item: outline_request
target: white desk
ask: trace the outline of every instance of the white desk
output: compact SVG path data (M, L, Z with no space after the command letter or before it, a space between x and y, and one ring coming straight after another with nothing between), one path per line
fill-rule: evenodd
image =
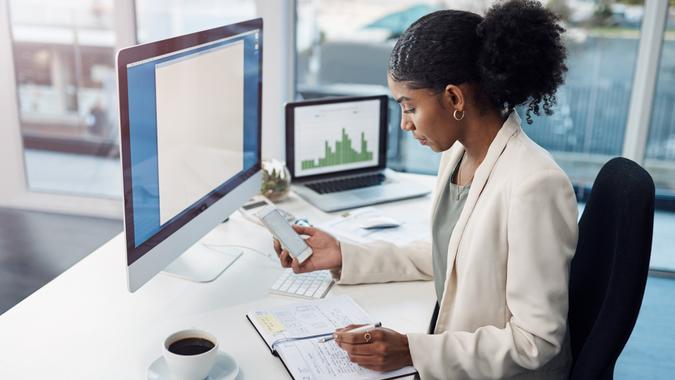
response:
M163 339L174 331L189 327L203 328L219 337L222 350L232 355L240 365L239 379L265 380L290 378L279 359L273 356L245 318L245 313L261 307L302 301L295 298L271 295L266 292L282 272L274 254L270 235L261 227L247 221L235 212L230 220L213 230L203 241L208 244L236 244L250 247L272 254L273 260L249 250L215 281L207 284L198 284L159 274L135 294L127 293L124 268L124 237L120 234L0 317L0 379L145 379L147 366L160 355ZM349 286L334 286L328 295L349 294L374 318L401 332L426 332L435 299L432 281ZM431 201L428 197L376 206L389 215L413 215L416 220L428 218ZM316 224L335 216L321 212L292 194L289 200L282 202L279 206ZM434 176L405 175L431 187Z

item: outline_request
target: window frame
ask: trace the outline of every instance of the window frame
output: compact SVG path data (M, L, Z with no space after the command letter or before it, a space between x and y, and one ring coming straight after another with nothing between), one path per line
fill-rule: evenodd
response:
M640 38L629 106L629 111L624 134L624 142L622 155L644 166L645 162L646 147L651 123L652 107L656 89L656 84L661 51L665 37L665 28L668 15L669 0L645 0L645 11L640 30Z

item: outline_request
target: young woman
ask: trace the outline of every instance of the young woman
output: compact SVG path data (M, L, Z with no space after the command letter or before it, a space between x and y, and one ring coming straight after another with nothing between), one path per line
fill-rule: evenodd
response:
M414 364L422 379L567 379L571 359L567 335L568 271L577 243L577 208L574 192L567 176L554 162L550 155L525 135L514 107L525 105L529 122L532 114L551 113L557 87L563 82L566 55L557 18L535 1L516 0L495 4L484 17L468 12L448 10L435 12L419 19L400 37L391 54L388 69L388 83L393 96L402 106L401 129L411 132L420 143L442 154L432 211L432 242L417 242L403 247L381 242L362 245L347 244L315 228L296 228L299 233L306 234L314 255L300 266L274 241L282 265L300 272L331 268L341 284L433 279L438 302L429 334L404 334L381 327L368 334L340 330L336 340L355 363L376 370L390 370Z

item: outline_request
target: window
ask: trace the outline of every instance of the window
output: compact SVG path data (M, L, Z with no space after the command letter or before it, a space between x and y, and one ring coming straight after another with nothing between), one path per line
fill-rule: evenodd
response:
M590 185L602 164L611 156L621 155L640 34L640 26L644 11L643 2L634 0L625 2L567 1L548 1L547 6L560 15L567 29L566 37L569 70L566 83L558 92L558 104L552 117L535 117L535 124L525 127L529 135L553 154L575 183ZM297 4L297 90L301 97L371 93L388 93L386 86L386 65L389 54L399 34L415 20L425 14L441 8L461 9L482 13L495 1L402 1L333 1L299 0ZM440 156L414 142L411 136L398 130L399 109L392 106L392 119L389 156L393 167L400 170L425 173L436 173Z
M8 0L21 134L24 148L25 176L28 190L32 192L115 199L120 199L121 179L119 174L117 100L115 58L117 36L129 34L134 30L133 18L116 19L115 8L121 5L113 0L67 0L55 2L32 0ZM256 17L255 0L232 0L224 1L206 0L178 1L138 0L135 4L138 41L143 42L159 39ZM125 2L123 8L133 6Z
M157 40L241 21L256 17L256 0L182 0L169 1L161 0L136 0L137 38L142 43Z
M320 0L297 0L296 43L297 47L296 66L297 93L300 97L307 98L337 95L367 95L388 94L386 71L387 60L397 38L413 21L430 12L447 7L481 11L489 5L489 1L383 0L357 1ZM440 156L423 147L409 134L400 131L400 108L395 102L390 101L390 112L388 165L397 170L435 174L440 160Z
M32 0L10 0L9 5L21 129L24 148L26 177L30 190L103 197L119 197L119 165L117 161L117 116L114 61L115 34L113 26L113 0L65 0L57 2L47 2Z
M644 0L591 1L581 0L549 0L546 5L560 16L567 30L565 37L568 50L568 71L565 84L559 89L554 115L535 117L532 125L522 124L527 134L551 153L577 187L590 188L601 166L613 156L622 156L645 9ZM338 95L390 94L386 84L386 68L387 60L399 34L422 15L443 8L463 9L483 13L494 1L458 1L371 0L366 2L353 0L297 0L296 85L298 95L305 98ZM655 100L644 166L653 174L659 196L675 188L675 17L671 1L669 21L664 39ZM428 174L436 174L440 157L399 129L400 109L394 103L391 108L389 164L395 169ZM673 214L660 211L656 214L652 267L675 271L675 262L668 247L672 245Z
M599 169L609 158L621 155L630 105L633 78L640 38L640 28L644 10L643 1L618 2L608 5L603 2L581 2L574 8L559 1L554 9L566 23L566 44L568 51L568 71L565 84L557 91L558 102L554 115L535 118L532 125L524 125L525 130L531 138L551 152L576 185L590 187Z

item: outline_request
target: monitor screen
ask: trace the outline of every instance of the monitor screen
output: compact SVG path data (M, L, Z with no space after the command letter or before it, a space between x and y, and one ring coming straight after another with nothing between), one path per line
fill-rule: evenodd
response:
M121 139L125 194L125 225L127 240L127 264L131 265L164 240L190 222L260 169L262 21L242 23L133 47L121 52L117 62L120 84Z
M386 118L387 96L326 99L316 101L289 103L287 107L287 140L287 156L292 155L288 160L294 178L314 178L319 176L341 172L349 172L361 169L383 167L386 149L385 142L387 123Z

